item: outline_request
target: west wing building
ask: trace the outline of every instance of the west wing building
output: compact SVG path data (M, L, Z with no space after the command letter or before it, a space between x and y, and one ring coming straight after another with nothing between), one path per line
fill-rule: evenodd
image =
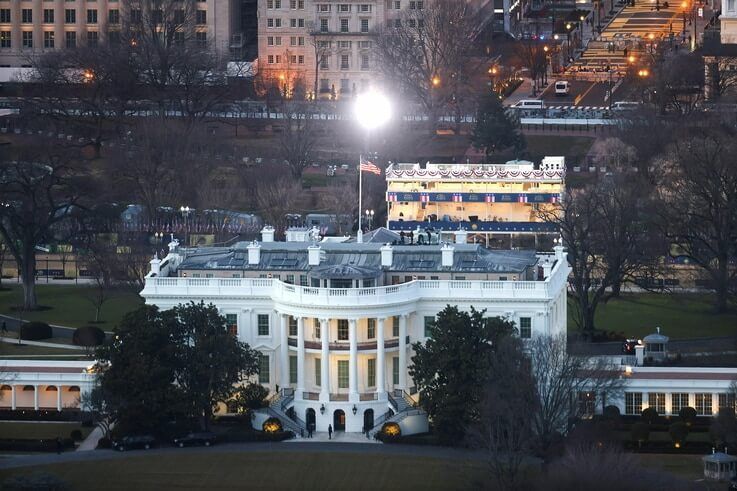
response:
M142 295L148 303L167 309L180 303L203 300L214 303L227 318L233 334L262 353L259 382L274 391L279 387L283 406L301 425L315 423L318 431L325 431L330 423L336 430L359 431L376 427L393 413L399 413L418 396L407 371L412 354L411 343L427 340L427 327L448 303L464 310L486 309L486 316L503 316L516 322L522 338L563 333L566 328L566 280L569 270L562 247L551 254L539 256L532 251L493 251L472 244L416 245L389 245L380 243L330 242L273 242L273 231L266 230L263 242L239 243L229 248L206 248L184 251L175 248L162 262L155 258Z
M447 237L455 231L465 230L473 241L483 243L490 247L506 249L517 247L549 249L557 232L555 226L544 222L539 215L541 210L556 211L565 188L565 157L545 157L539 166L527 161L512 161L505 164L484 165L436 164L416 164L393 163L386 169L387 190L388 226L389 230L409 232L428 229L439 231Z

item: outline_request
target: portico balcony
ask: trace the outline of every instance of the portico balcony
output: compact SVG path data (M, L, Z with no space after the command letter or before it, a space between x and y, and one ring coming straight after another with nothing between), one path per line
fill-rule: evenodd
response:
M350 347L349 341L329 342L329 351L349 351ZM357 351L375 351L377 348L377 342L375 341L357 343ZM305 340L304 345L305 349L321 350L322 346L321 341L309 341ZM399 341L398 337L393 339L389 339L384 342L385 349L397 348L399 345ZM296 338L290 338L288 340L288 345L295 348L298 346L298 342ZM409 345L409 336L407 336L406 340Z

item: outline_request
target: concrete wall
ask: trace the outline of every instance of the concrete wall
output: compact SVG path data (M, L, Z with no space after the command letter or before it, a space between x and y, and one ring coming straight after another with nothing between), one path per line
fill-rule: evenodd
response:
M402 435L411 435L429 432L429 422L427 416L423 414L424 415L415 415L409 416L400 421L399 424Z

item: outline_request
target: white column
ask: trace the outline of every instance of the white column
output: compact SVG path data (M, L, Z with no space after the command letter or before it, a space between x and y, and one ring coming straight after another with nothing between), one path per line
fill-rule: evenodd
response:
M62 409L62 388L61 386L57 386L57 411L61 411Z
M286 314L279 314L280 322L280 333L281 337L280 354L280 387L285 388L289 387L289 362L288 339L288 322Z
M329 402L330 386L329 373L330 373L329 350L329 338L330 334L329 329L329 323L328 319L320 319L321 351L321 382L320 401L325 402Z
M349 395L349 401L354 402L358 402L359 398L357 390L358 383L357 356L357 323L356 319L350 319L349 322Z
M39 410L39 387L38 385L34 385L34 408L35 410Z
M299 400L303 399L303 394L305 386L305 357L304 338L305 340L304 331L304 317L297 317L297 324L298 343L297 350L297 389L295 399Z
M17 405L16 402L16 387L15 385L11 385L11 410L15 410Z
M407 345L406 341L407 333L407 320L408 314L399 315L399 371L400 369L399 378L399 388L405 391L407 390L407 383L406 379L407 375Z
M386 400L386 385L384 371L385 373L385 354L384 349L385 345L384 340L384 318L377 318L377 358L376 369L377 391L377 396L378 400Z

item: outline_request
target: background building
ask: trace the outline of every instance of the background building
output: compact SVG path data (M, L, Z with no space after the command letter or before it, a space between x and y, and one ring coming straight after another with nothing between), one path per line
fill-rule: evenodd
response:
M512 161L502 165L416 164L392 164L386 170L387 188L388 229L398 231L410 231L431 229L444 233L448 237L458 230L466 230L471 240L499 248L521 247L551 249L553 237L557 237L555 227L543 222L537 215L540 208L556 208L565 187L565 157L545 157L539 167L528 161Z
M128 2L124 0L100 0L93 2L82 0L34 0L30 1L0 0L0 67L31 66L30 59L49 50L87 45L95 45L106 40L109 32L120 28L123 14ZM249 5L241 0L196 0L197 13L196 20L198 32L206 33L208 40L222 55L229 55L232 44L234 56L245 53L246 38L237 38L243 31L242 5Z

